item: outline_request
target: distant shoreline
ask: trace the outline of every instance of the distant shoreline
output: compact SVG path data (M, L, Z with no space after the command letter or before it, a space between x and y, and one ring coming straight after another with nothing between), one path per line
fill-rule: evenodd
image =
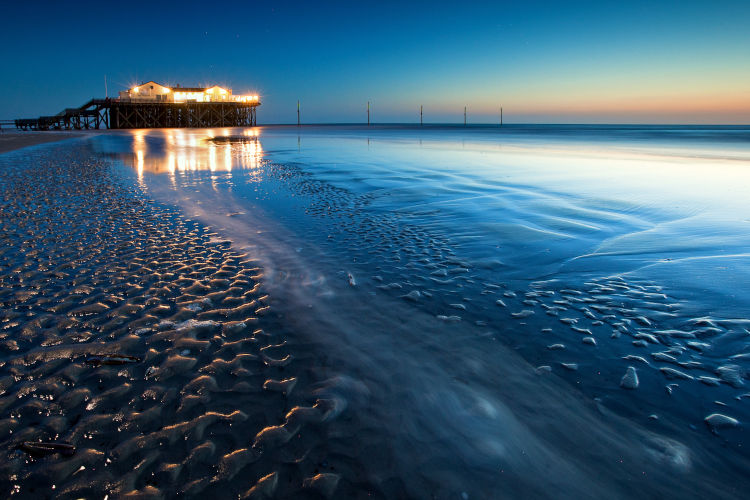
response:
M358 127L403 127L426 128L522 128L530 127L539 128L569 127L590 128L662 128L666 127L681 128L718 128L741 129L750 127L750 123L746 124L706 124L684 123L679 124L635 123L543 123L521 122L507 122L503 124L488 122L469 123L465 125L458 122L432 122L421 124L417 122L376 122L370 124L359 122L326 122L316 123L312 122L299 124L293 123L259 123L256 127L265 127L269 126L280 127L341 127L345 126Z
M3 130L0 134L0 154L44 143L57 142L85 135L80 132L59 132L55 131L35 132L27 132L9 131Z
M429 129L434 130L440 129L473 130L505 130L517 132L527 129L536 129L540 131L559 129L578 129L592 131L616 131L617 129L628 130L668 128L678 130L692 130L715 129L735 131L745 131L750 125L704 125L686 124L680 125L666 124L662 125L648 124L641 125L631 124L544 124L516 123L500 125L483 123L479 124L431 123L422 125L411 123L378 123L369 125L361 123L331 123L287 124L270 123L257 125L258 128L268 127L309 129L314 128L350 128L378 130L397 128L405 128L417 130ZM20 131L13 129L1 129L0 134L0 154L28 147L46 143L52 143L93 134L106 133L110 130L50 131Z

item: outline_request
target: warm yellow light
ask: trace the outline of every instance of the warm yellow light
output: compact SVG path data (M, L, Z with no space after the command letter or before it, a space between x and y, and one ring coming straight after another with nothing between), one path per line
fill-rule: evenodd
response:
M131 90L135 93L138 93L139 89L138 87L135 87Z
M136 164L138 176L140 178L142 178L144 169L144 151L139 149L140 150L136 150Z

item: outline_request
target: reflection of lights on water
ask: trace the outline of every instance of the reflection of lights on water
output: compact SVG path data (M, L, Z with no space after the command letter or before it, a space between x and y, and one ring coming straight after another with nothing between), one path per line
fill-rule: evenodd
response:
M144 151L142 150L136 150L136 158L138 177L142 179L144 167Z
M221 129L191 130L177 129L156 130L152 131L133 130L133 165L141 178L144 172L177 174L191 171L208 170L215 172L231 172L235 168L246 170L259 170L263 152L259 137L259 128L240 131L225 128ZM159 147L154 141L149 149L146 145L146 133L151 137L163 137L163 147ZM210 140L217 137L244 137L237 142L231 141L216 143Z
M136 159L136 167L138 178L141 179L143 175L144 167L144 158L146 149L145 138L144 140L145 131L141 130L134 130L134 151Z
M209 168L213 171L217 170L216 169L216 148L214 145L210 145L209 148Z
M231 153L231 146L227 144L224 148L224 153L225 159L224 157L225 164L227 171L231 171L232 156Z
M177 166L176 159L174 152L169 152L167 158L167 169L170 174L174 174L176 170Z

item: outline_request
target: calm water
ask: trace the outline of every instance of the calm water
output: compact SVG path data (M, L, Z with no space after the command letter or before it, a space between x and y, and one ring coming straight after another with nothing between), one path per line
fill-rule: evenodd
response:
M332 430L360 465L347 473L368 482L398 480L389 491L414 496L460 497L549 496L628 497L635 493L679 497L713 494L730 498L748 489L749 454L745 426L750 416L747 372L750 360L750 129L738 127L471 127L328 126L197 130L157 130L114 133L91 138L89 147L120 164L123 182L136 182L158 201L176 207L263 263L275 310L298 339L308 344L311 359L326 359L316 392L339 400L341 413Z

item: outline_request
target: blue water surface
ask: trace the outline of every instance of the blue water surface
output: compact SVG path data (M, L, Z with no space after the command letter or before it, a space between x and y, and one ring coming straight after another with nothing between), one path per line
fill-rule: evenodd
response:
M549 496L560 485L573 495L629 497L628 485L638 484L658 496L690 496L700 491L730 498L747 487L748 454L744 426L750 419L748 380L750 347L750 127L706 126L372 126L335 125L241 129L119 131L92 138L90 147L120 164L124 180L137 182L162 203L172 203L265 263L282 312L321 350L316 355L337 358L342 383L332 385L353 411L377 414L374 434L393 440L394 455L403 470L429 476L436 459L448 491L500 497L520 493L546 470L540 496ZM513 488L499 495L497 472L514 469ZM626 451L632 461L619 474L614 464ZM638 373L637 389L625 382L628 366ZM580 450L561 436L567 432L581 439ZM674 485L657 476L656 469L674 479ZM538 388L542 396L532 404L528 398ZM728 418L719 427L714 413ZM417 482L405 491L421 491ZM583 436L599 441L600 450Z

